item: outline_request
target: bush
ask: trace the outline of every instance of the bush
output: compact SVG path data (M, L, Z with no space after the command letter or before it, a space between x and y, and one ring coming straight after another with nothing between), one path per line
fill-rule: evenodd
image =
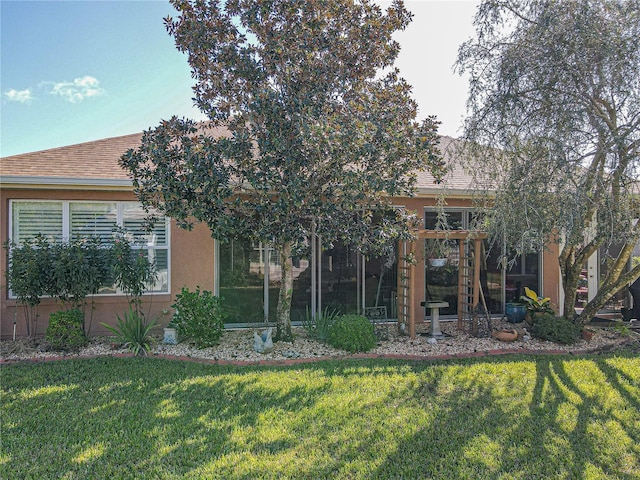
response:
M328 341L330 329L340 315L337 310L331 310L327 307L324 311L312 318L307 308L305 319L303 321L303 326L307 331L311 337L323 342Z
M54 350L76 350L87 344L87 338L83 329L84 319L82 311L77 309L54 312L49 315L49 323L45 335L45 339L51 346Z
M560 317L549 314L534 316L534 324L532 328L532 333L538 338L564 344L571 344L576 342L580 335L580 327L564 317Z
M204 348L215 345L223 334L225 321L227 317L222 305L221 299L215 296L209 291L200 291L200 287L196 287L196 291L192 292L187 288L183 287L180 294L176 295L176 302L171 306L176 310L171 322L175 327L178 334L193 341L198 348Z
M114 327L104 323L102 325L115 334L117 340L121 342L136 355L146 354L151 348L152 339L150 332L157 324L156 320L147 323L143 315L130 306L128 311L123 319L118 316L118 324Z
M337 318L329 330L329 343L336 348L340 348L352 353L359 352L367 352L377 344L377 341L372 323L366 317L359 315L344 315Z

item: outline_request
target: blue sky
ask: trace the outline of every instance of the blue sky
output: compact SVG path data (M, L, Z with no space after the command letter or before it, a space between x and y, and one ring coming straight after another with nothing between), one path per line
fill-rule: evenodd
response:
M198 119L204 118L192 105L192 81L186 56L178 52L164 27L163 18L174 11L168 1L21 1L1 0L0 5L1 36L0 67L0 156L6 156L138 132L156 126L160 120L175 115ZM459 44L472 34L471 20L477 2L465 0L432 1L406 1L415 18L408 29L396 35L403 47L398 62L402 75L414 86L414 96L420 104L420 116L436 114L443 123L440 133L456 136L463 115L467 89L466 80L454 74L451 69ZM383 7L389 2L378 0Z

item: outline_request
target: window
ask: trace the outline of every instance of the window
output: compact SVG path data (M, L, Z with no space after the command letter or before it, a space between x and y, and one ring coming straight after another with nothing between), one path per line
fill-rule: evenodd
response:
M12 230L10 237L12 241L19 244L34 238L37 234L41 234L51 241L61 241L63 237L63 225L62 202L21 202L14 201L11 208L12 220L11 224Z
M90 236L98 237L104 242L112 238L114 228L119 227L123 228L131 238L133 247L144 251L150 261L155 263L157 272L157 282L148 290L158 293L169 293L169 223L167 218L163 217L154 224L151 231L146 230L144 210L139 202L62 201L11 200L10 240L18 244L34 238L38 234L44 235L50 241L74 240ZM121 293L108 285L102 292L114 294Z

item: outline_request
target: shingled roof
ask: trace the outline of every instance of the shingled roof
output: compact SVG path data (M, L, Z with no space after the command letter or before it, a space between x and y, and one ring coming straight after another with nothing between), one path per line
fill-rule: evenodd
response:
M68 146L0 158L0 185L27 188L33 187L50 188L114 188L131 189L131 181L126 171L119 166L118 159L129 149L140 145L142 133L104 139ZM431 195L446 189L450 195L469 193L471 187L471 177L455 162L450 161L455 155L455 148L459 141L449 137L442 137L439 146L448 165L454 165L442 184L436 184L433 177L428 172L419 172L418 177L418 194Z
M67 185L71 187L80 185L109 186L132 186L126 171L122 169L118 163L119 157L129 149L137 147L141 142L142 133L128 135L104 139L68 146L0 158L0 173L2 177L1 183L5 186L9 184L42 185Z

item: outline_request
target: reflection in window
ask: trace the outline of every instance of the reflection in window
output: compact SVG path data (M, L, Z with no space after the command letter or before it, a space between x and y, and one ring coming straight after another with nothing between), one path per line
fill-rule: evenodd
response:
M278 299L281 280L281 269L279 252L265 244L252 242L245 240L233 240L220 244L219 266L220 278L219 292L229 313L229 322L239 324L262 324L266 321L272 323L276 321ZM294 283L291 316L292 321L304 320L310 297L310 262L306 259L294 259L293 273ZM267 298L265 300L265 286Z

